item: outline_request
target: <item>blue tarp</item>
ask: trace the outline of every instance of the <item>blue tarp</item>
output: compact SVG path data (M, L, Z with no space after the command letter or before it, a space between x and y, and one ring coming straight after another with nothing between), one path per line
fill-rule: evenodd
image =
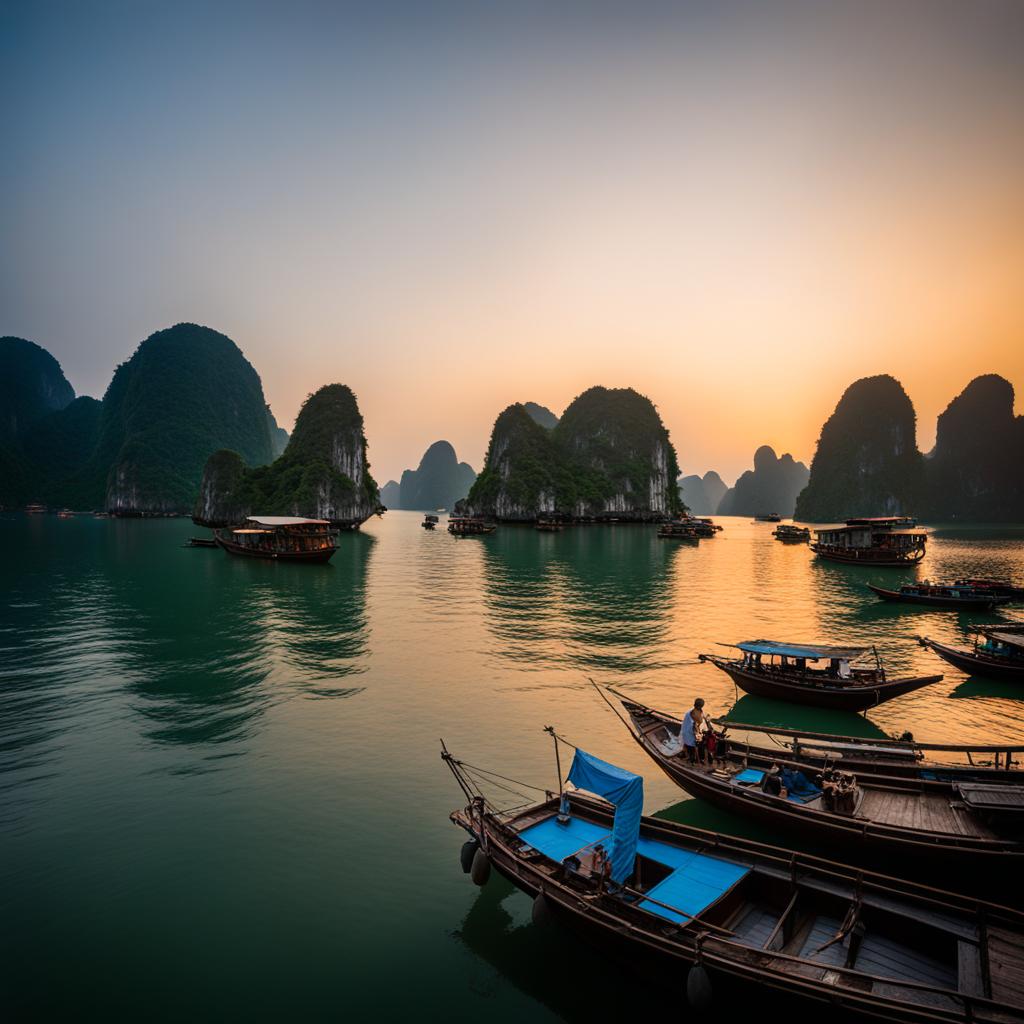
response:
M607 829L577 817L571 817L565 824L559 823L556 817L552 817L528 828L520 833L520 838L530 846L559 863L586 846L599 842L606 843L611 835Z
M733 782L740 784L759 784L762 780L765 773L758 769L747 768L742 771L733 777Z
M577 749L567 779L577 787L603 797L616 806L609 852L612 880L622 884L633 872L643 806L643 778Z
M843 647L820 645L791 644L765 640L756 640L738 643L735 647L746 652L765 655L774 655L811 660L817 660L822 658L852 660L860 657L871 648L859 647Z
M638 906L677 923L685 923L688 919L685 915L697 915L718 899L750 870L746 867L701 854L693 854L688 862L650 889L647 896L684 912L680 914L648 900L641 901Z
M800 771L783 768L780 775L782 785L786 788L792 799L793 795L804 801L815 798L822 792L821 788L815 785Z

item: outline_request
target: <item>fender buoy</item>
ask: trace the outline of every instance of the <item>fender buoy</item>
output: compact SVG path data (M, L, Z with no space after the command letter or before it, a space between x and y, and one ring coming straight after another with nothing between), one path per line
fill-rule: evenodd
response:
M479 846L479 842L474 838L465 842L461 848L460 853L460 861L463 872L467 874L470 873L475 853Z
M473 858L470 871L471 879L475 884L482 887L487 883L490 873L490 863L486 854L483 850L478 848L475 852Z
M539 891L533 902L531 915L532 923L536 926L543 926L551 922L552 916L550 905L543 891Z
M686 985L688 1002L693 1009L700 1011L710 1009L712 1002L712 987L709 975L705 968L699 963L693 966L688 973Z

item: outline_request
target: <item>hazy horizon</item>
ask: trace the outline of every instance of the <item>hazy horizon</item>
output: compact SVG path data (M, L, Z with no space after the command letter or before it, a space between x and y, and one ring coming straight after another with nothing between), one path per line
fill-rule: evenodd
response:
M846 387L860 377L889 372L903 384L917 411L919 448L933 447L936 416L976 375L993 372L1024 388L1024 188L1024 4L866 3L833 8L807 2L631 5L619 12L581 5L377 5L370 11L338 4L0 4L5 141L0 210L0 333L28 337L55 355L78 394L102 395L113 371L151 333L180 321L203 323L232 337L258 371L277 420L289 430L305 394L336 380L353 387L364 415L374 477L382 484L415 466L430 443L444 438L479 471L495 415L511 402L533 400L558 413L593 384L635 388L654 400L673 438L684 475L714 469L731 485L763 443L809 464L821 425Z

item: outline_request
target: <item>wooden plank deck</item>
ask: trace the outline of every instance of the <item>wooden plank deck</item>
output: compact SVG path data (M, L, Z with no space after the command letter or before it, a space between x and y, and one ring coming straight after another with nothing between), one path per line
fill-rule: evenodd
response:
M997 839L998 835L965 808L955 806L949 797L941 794L905 793L881 789L865 788L857 816L881 824L906 828L921 832L934 832L947 835L991 839Z

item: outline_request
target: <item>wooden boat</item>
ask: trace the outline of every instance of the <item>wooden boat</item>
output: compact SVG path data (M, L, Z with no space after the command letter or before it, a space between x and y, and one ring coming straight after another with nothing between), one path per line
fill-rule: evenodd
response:
M456 536L473 536L490 534L495 532L497 525L476 517L462 516L449 516L448 532Z
M682 541L687 543L698 544L700 539L695 529L684 521L673 521L659 525L657 532L658 537Z
M970 650L949 646L926 637L918 637L918 642L923 646L932 650L946 661L968 674L985 676L994 679L1011 682L1024 682L1024 628L1011 625L1001 626L977 627L974 631L974 648Z
M534 525L534 529L541 532L562 532L568 524L565 518L554 515L543 515L538 517Z
M439 522L439 517L434 514L426 514L421 525L424 529L430 530L434 530Z
M754 515L754 522L760 522L781 523L782 516L778 513L765 513L767 514Z
M728 674L739 688L753 695L842 710L860 711L942 680L942 674L889 680L875 649L870 647L843 647L783 643L765 640L754 640L732 645L744 653L738 658L726 658L712 654L698 654L699 661L709 662ZM876 661L872 668L853 664L871 651ZM829 667L820 669L808 666L824 659Z
M810 549L825 560L875 567L896 567L914 564L925 556L927 533L913 529L914 520L904 517L848 519L845 526L818 530Z
M702 539L710 539L715 537L717 533L722 531L723 527L715 523L710 517L697 517L685 512L675 521L681 524L691 527L698 537Z
M635 701L620 697L631 723L631 733L643 749L678 787L723 809L761 823L781 833L841 849L844 861L912 871L918 878L930 873L980 891L994 889L1024 869L1024 833L1019 825L972 804L978 785L984 790L995 788L971 781L938 782L927 789L916 779L853 774L830 769L813 777L799 765L779 765L778 773L747 765L741 745L732 745L716 766L690 762L685 755L674 720ZM1024 810L1024 785L1006 783L998 786L1005 806ZM782 786L771 793L764 788L773 775Z
M772 536L781 541L786 542L806 543L810 541L810 530L806 527L800 527L789 524L780 524L773 533Z
M274 516L253 516L247 518L244 526L214 530L215 543L230 554L254 558L294 562L322 563L329 561L337 549L336 536L329 520Z
M953 585L959 587L971 587L980 591L990 591L998 597L1004 597L1014 601L1024 601L1024 587L1005 580L998 580L983 578L976 579L956 579Z
M578 792L554 795L522 809L503 812L483 795L478 772L444 751L442 755L467 798L467 805L449 816L469 837L461 852L462 867L477 885L486 885L492 868L533 899L533 920L539 925L549 920L568 925L605 952L640 964L645 983L685 990L693 1008L707 1012L717 990L719 1011L738 986L755 997L797 1002L805 1013L818 1008L832 1016L925 1024L940 1022L1024 1022L1024 916L1018 911L789 850L633 813L632 799L644 780L577 750L568 778L617 801L616 805Z
M868 588L884 601L901 602L940 608L951 608L955 609L974 608L987 609L1010 602L1010 597L998 597L993 592L979 591L972 588L931 584L926 582L901 586L898 590L891 590L869 583Z

